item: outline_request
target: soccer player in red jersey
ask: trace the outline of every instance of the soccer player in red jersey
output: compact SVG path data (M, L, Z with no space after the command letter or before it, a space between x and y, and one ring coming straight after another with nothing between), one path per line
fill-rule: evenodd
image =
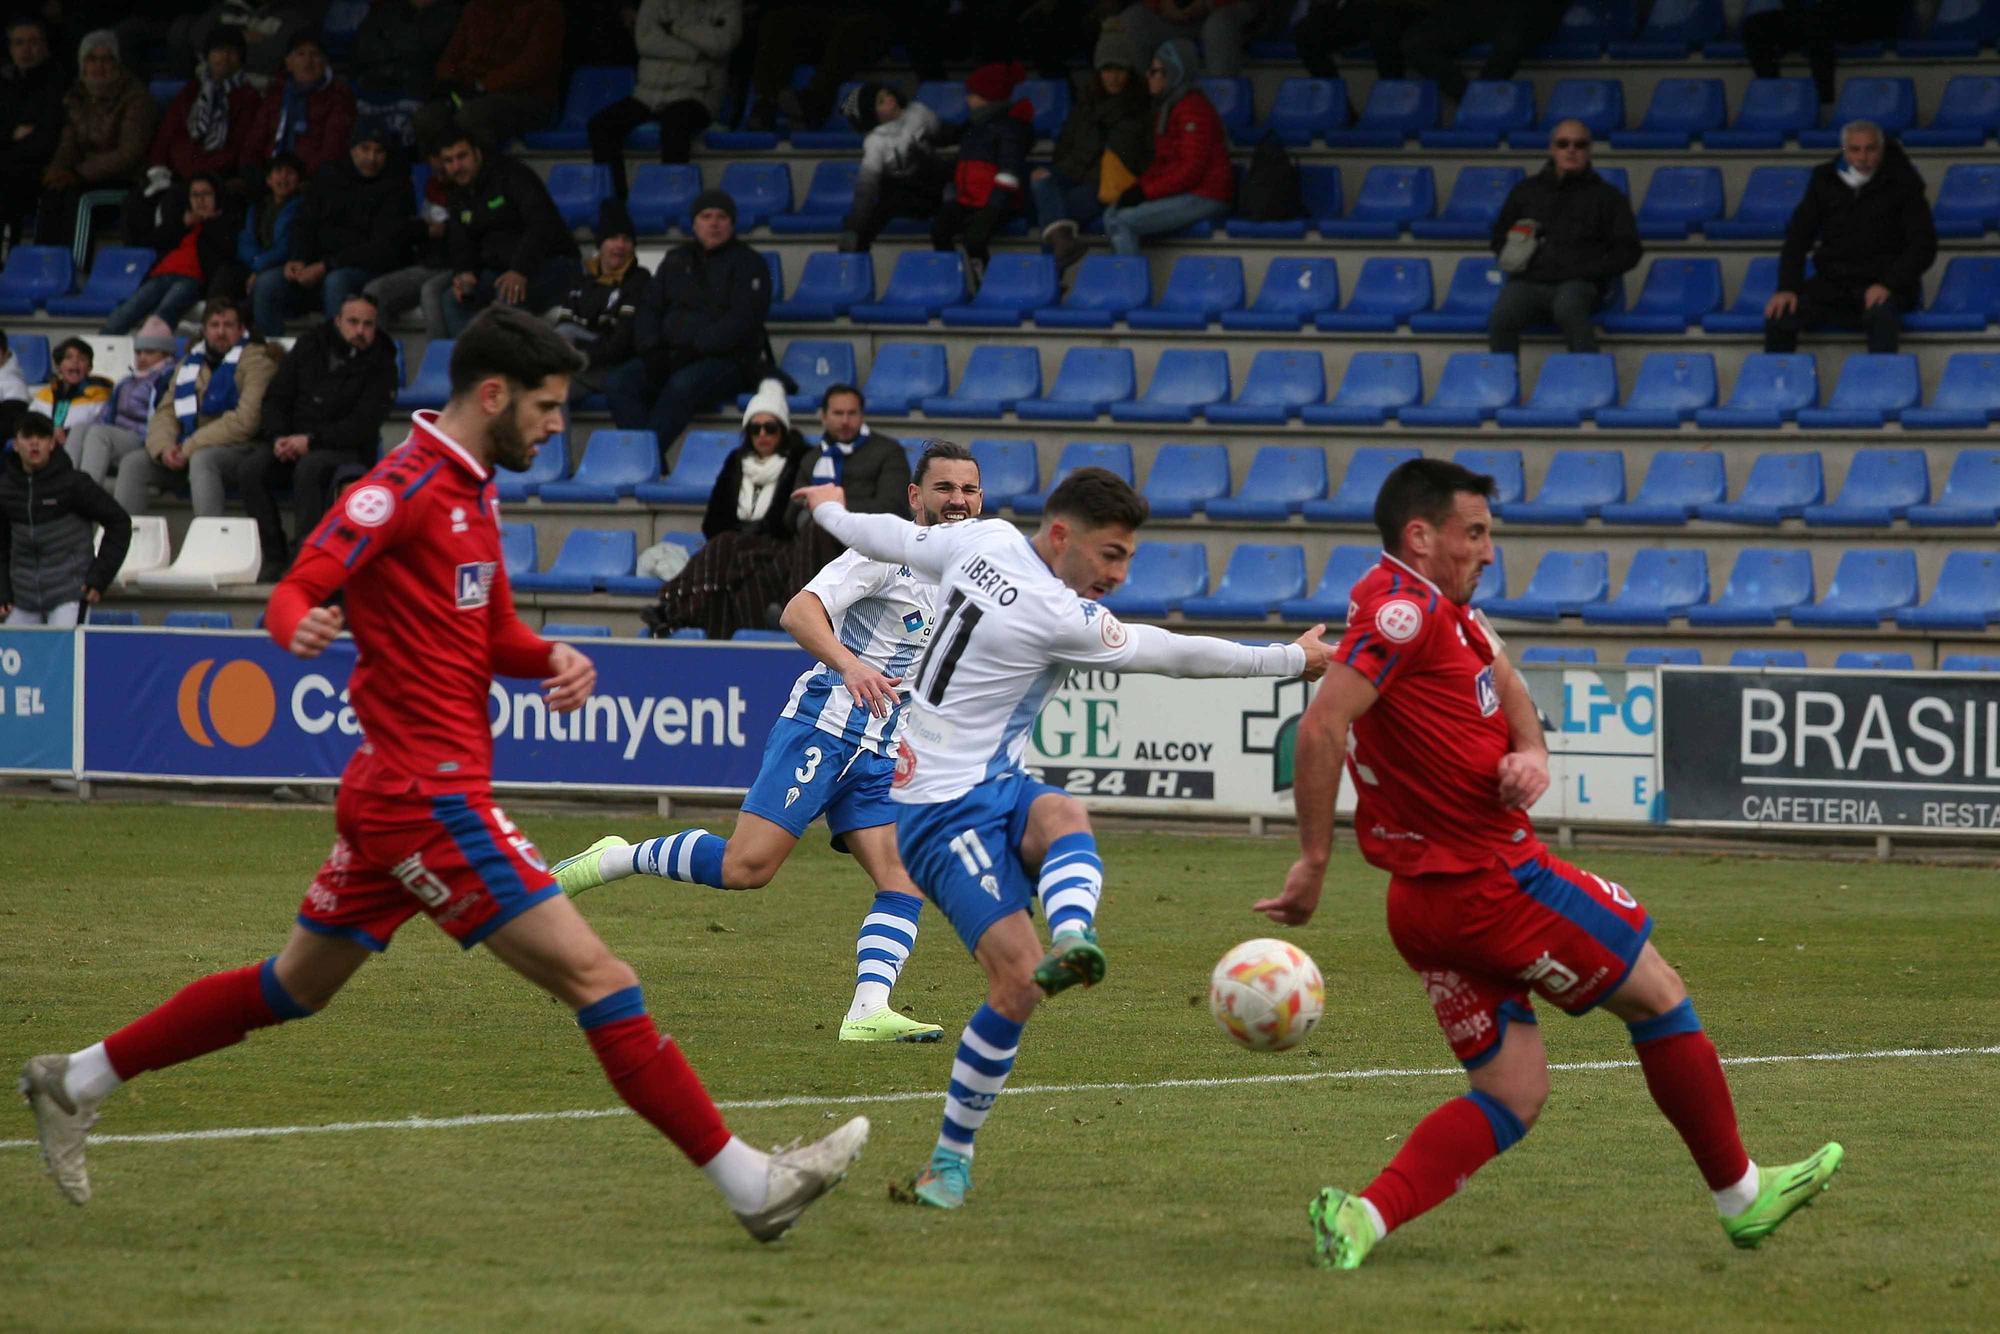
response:
M561 430L569 381L583 360L543 322L503 306L481 314L457 340L450 363L451 399L440 413L418 412L409 439L356 484L321 522L270 599L266 621L274 640L302 659L319 656L343 629L343 612L326 600L343 587L358 651L349 694L366 736L342 776L333 850L308 890L287 945L270 960L199 979L154 1010L80 1052L31 1058L18 1085L35 1113L45 1162L62 1195L80 1205L91 1196L84 1141L102 1100L125 1081L239 1042L251 1030L314 1015L415 914L422 910L465 949L482 943L514 970L570 1007L618 1094L709 1175L746 1228L762 1242L777 1238L854 1163L869 1133L864 1116L801 1148L767 1156L733 1136L675 1042L656 1031L633 970L604 945L561 891L537 850L492 800L487 697L494 674L540 678L550 708L567 713L583 706L596 680L592 662L570 645L545 641L518 620L501 558L495 467L527 469L541 441Z
M1489 624L1466 606L1491 560L1491 479L1447 461L1420 458L1401 465L1384 481L1374 509L1384 557L1352 590L1347 629L1296 736L1295 794L1301 850L1280 895L1252 906L1281 924L1308 922L1322 894L1343 760L1356 784L1355 840L1369 863L1390 873L1387 912L1391 939L1424 984L1449 1044L1468 1072L1471 1091L1430 1112L1379 1176L1357 1195L1326 1187L1309 1207L1320 1265L1354 1269L1387 1233L1439 1204L1533 1125L1549 1093L1548 1063L1530 994L1576 1016L1599 1005L1627 1023L1650 1093L1695 1158L1733 1243L1751 1248L1824 1188L1844 1156L1836 1142L1797 1164L1759 1169L1744 1152L1724 1071L1678 975L1649 941L1652 919L1627 889L1551 856L1525 813L1550 785L1538 712Z

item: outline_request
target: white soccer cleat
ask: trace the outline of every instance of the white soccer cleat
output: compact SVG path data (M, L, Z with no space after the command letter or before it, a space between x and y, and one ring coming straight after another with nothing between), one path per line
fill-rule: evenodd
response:
M816 1142L775 1151L768 1160L768 1196L764 1207L750 1212L736 1211L736 1216L750 1234L761 1242L772 1242L786 1233L811 1203L839 1183L858 1159L866 1143L871 1125L866 1116L858 1116Z
M98 1101L73 1100L63 1088L70 1057L64 1053L35 1056L25 1064L16 1086L35 1114L46 1174L52 1177L64 1198L80 1207L91 1199L91 1187L85 1156L86 1135L97 1119Z

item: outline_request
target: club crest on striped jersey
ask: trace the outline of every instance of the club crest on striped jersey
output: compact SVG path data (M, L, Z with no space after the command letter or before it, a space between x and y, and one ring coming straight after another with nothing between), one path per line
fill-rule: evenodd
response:
M1377 630L1387 639L1395 643L1407 643L1421 631L1423 620L1423 610L1413 601L1406 599L1396 599L1385 603L1378 610L1375 618Z

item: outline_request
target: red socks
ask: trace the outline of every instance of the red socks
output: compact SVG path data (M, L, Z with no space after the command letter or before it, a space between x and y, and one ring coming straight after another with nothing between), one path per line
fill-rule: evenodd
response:
M1750 1162L1741 1142L1731 1094L1714 1045L1701 1028L1690 1001L1684 1001L1674 1009L1651 1020L1628 1026L1650 1093L1663 1114L1681 1135L1711 1191L1720 1191L1743 1179Z
M671 1038L662 1038L644 1007L640 989L635 986L600 1000L578 1013L579 1023L617 1092L631 1107L663 1133L696 1165L706 1165L727 1144L732 1136L697 1075Z
M167 1002L104 1039L105 1053L119 1078L127 1081L142 1073L181 1063L239 1042L249 1031L313 1013L296 1002L276 980L274 960L208 976L186 985Z
M1526 1130L1516 1115L1490 1096L1476 1090L1442 1104L1419 1123L1389 1165L1361 1193L1375 1207L1389 1231L1437 1206L1459 1189L1484 1164L1519 1140Z

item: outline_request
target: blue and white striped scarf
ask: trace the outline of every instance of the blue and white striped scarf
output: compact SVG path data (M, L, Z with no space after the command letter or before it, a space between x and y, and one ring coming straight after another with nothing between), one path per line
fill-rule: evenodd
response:
M844 470L848 457L871 434L865 423L855 440L845 443L834 441L823 435L818 443L819 453L815 461L811 477L812 484L842 483L844 479Z
M214 417L235 408L238 396L235 373L248 339L247 333L227 354L213 372L205 390L196 393L200 372L207 359L207 343L201 344L181 363L174 376L174 405L179 424L179 440L184 442L197 426L199 417Z

